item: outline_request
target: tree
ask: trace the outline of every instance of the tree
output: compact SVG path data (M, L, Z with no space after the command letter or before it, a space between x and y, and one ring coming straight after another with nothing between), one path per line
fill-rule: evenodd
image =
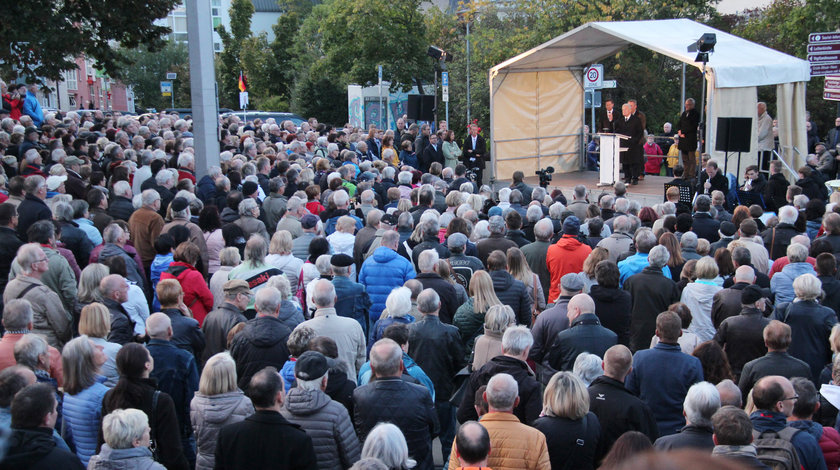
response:
M223 44L223 51L218 54L218 71L217 80L219 88L220 106L238 109L239 98L238 77L243 68L240 55L244 45L251 37L251 21L254 11L254 7L251 0L232 0L229 11L230 17L230 32L221 24L217 29Z
M81 55L94 60L96 68L104 71L112 77L119 78L123 66L129 62L124 51L143 45L153 52L163 46L162 35L169 32L168 28L154 24L155 20L165 17L180 0L146 0L141 2L128 0L30 0L26 2L5 2L0 11L0 58L4 75L9 76L12 68L16 69L19 76L37 77L55 80L60 79L62 71L76 68L74 58Z
M190 107L190 81L188 52L186 44L170 41L158 52L150 52L145 46L135 49L124 51L131 64L122 70L122 82L133 87L138 107L163 109L171 106L171 97L163 97L160 92L160 81L164 80L167 72L177 73L177 80L172 84L176 107Z

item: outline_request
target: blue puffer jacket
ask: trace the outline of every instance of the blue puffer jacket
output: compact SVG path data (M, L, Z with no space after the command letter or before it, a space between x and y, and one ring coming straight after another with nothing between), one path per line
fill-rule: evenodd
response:
M365 285L371 302L369 313L370 319L374 322L379 319L384 308L387 297L394 288L402 286L407 280L415 278L416 274L412 263L391 248L380 246L363 264L359 273L359 283Z
M76 454L86 467L91 456L95 455L98 442L98 434L102 417L101 412L103 398L109 388L103 384L107 377L99 376L94 384L75 395L65 394L63 404L63 417L66 427L72 432L72 439L76 449Z
M822 470L827 469L823 454L817 440L813 435L806 431L796 433L791 440L791 442L797 451L798 456L803 469L808 470ZM778 431L791 424L786 421L786 416L781 413L764 410L760 410L752 413L750 417L754 429L759 432L770 431Z

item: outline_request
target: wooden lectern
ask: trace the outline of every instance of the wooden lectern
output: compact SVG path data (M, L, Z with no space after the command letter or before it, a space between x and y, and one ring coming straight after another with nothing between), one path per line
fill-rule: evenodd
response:
M622 134L612 133L599 133L600 143L600 179L599 186L613 186L619 179L620 157L620 152L629 149L620 145L622 139L629 139L630 137Z

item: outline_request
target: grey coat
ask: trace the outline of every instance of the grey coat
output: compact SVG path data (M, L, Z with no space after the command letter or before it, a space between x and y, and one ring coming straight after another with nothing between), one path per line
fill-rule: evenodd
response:
M241 228L247 240L251 235L256 234L260 235L265 239L267 243L270 242L271 238L268 233L264 222L252 216L242 216L233 223Z
M153 459L151 450L147 447L138 447L127 449L111 449L107 444L103 444L100 453L91 457L87 467L88 470L165 470L165 467Z
M289 422L299 425L312 439L317 458L319 470L343 470L348 468L360 459L361 445L357 437L348 413L345 407L332 399L325 393L319 390L303 390L296 387L289 390L288 394L281 413Z
M213 470L215 466L215 452L219 433L222 427L242 421L247 417L254 413L254 408L250 399L245 396L241 390L212 396L196 393L190 405L191 410L190 414L192 426L196 440L196 470Z

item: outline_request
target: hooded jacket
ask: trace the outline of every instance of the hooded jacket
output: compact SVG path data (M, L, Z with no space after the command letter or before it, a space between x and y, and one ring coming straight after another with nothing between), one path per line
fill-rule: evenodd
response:
M125 449L112 449L106 444L104 444L99 454L92 457L87 468L90 470L166 470L164 466L154 460L151 451L148 447L136 447Z
M278 319L270 316L259 316L247 322L244 328L235 336L230 349L230 353L236 362L240 389L246 389L252 376L258 371L268 366L272 366L280 370L290 355L286 342L292 331Z
M39 428L35 429L14 429L8 441L8 453L0 464L0 468L11 470L53 470L57 469L70 470L80 470L84 468L77 456L66 450L57 447L51 430L46 428Z
M315 450L319 470L342 470L348 468L360 458L361 445L356 435L349 415L344 406L330 398L327 394L320 390L303 390L299 388L292 388L288 393L280 414L290 422L299 426L311 437Z
M394 288L401 286L408 280L417 277L411 262L398 254L395 250L381 245L363 264L359 272L359 283L365 285L371 302L369 312L370 320L377 321L385 307L386 298Z
M618 288L608 288L598 285L593 285L590 289L589 295L593 300L595 304L595 314L598 318L602 326L609 329L617 334L618 344L628 346L630 337L630 315L632 302L630 294Z
M817 441L823 454L826 463L826 467L830 470L836 470L840 464L840 433L835 429L831 427L826 427L816 422L809 420L788 421L788 426L802 430L813 436Z
M482 385L486 385L493 376L499 373L508 373L518 382L520 402L514 409L513 414L524 424L532 424L539 416L542 410L542 395L540 385L535 378L534 374L526 363L516 358L502 355L493 358L485 365L471 374L461 403L457 412L457 418L460 423L479 418L473 406L475 393Z
M791 441L797 452L801 464L804 470L825 470L826 466L825 461L817 440L812 433L799 431L794 435ZM792 424L787 422L785 414L764 410L759 410L754 412L750 415L750 419L753 425L753 429L759 433L767 431L779 431Z
M214 299L201 273L193 266L187 263L179 261L173 261L166 270L161 275L161 280L168 279L176 279L181 286L184 294L183 302L190 308L194 318L201 326L208 313L212 310Z
M560 294L559 286L561 277L568 273L580 273L583 269L583 264L585 260L592 251L591 247L577 239L576 236L565 234L557 242L549 247L546 256L546 261L550 274L551 282L548 300L549 303L554 302Z
M227 425L241 421L255 412L251 399L246 397L242 391L237 390L232 392L210 396L196 393L190 404L190 418L196 441L196 470L212 470L215 465L215 451L220 429Z

